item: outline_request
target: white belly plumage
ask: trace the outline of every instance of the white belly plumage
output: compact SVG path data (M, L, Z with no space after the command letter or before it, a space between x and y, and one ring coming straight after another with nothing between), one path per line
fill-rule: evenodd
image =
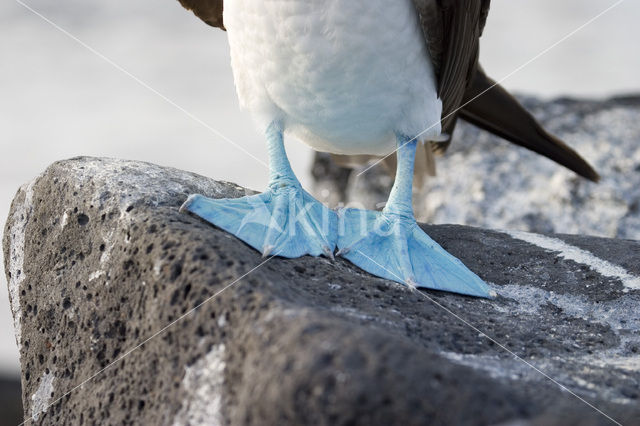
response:
M412 0L224 0L224 21L228 32L234 77L241 106L248 109L263 127L274 120L281 120L287 132L320 151L344 154L366 154L383 155L395 149L395 132L413 137L426 130L419 140L434 140L440 135L441 102L438 98L433 69Z

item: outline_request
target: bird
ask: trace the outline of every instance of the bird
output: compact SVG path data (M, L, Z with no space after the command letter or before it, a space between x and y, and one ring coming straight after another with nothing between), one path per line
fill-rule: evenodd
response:
M211 199L199 194L190 195L181 208L234 235L266 256L294 258L306 255L344 258L369 273L416 288L430 289L492 299L497 295L487 283L427 235L416 223L412 206L412 189L417 150L430 157L447 149L458 118L547 157L590 181L598 181L599 175L577 152L548 132L504 88L488 77L479 63L479 41L488 18L491 0L178 0L208 25L227 31L235 85L241 107L249 111L266 136L269 160L269 182L265 192L236 199ZM339 156L370 156L382 158L395 154L395 180L385 207L380 212L349 208L334 211L323 205L302 188L288 161L283 141L286 134L320 151Z

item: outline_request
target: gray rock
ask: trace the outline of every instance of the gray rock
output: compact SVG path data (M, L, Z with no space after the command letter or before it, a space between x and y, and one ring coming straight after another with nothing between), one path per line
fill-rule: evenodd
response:
M594 185L543 157L513 145L461 121L454 134L452 144L445 156L437 159L438 175L415 193L415 210L421 220L433 223L453 223L496 229L517 229L533 232L584 234L616 238L640 239L640 96L629 96L600 101L561 99L546 102L529 97L520 99L549 131L558 135L590 161L602 176L601 182ZM382 166L375 167L358 177L361 170L351 174L342 168L326 166L314 174L315 182L314 193L320 197L324 188L339 187L344 196L330 202L337 203L360 203L369 208L379 208L384 205L392 183ZM327 162L323 155L319 155L316 163Z
M640 415L640 273L639 242L588 237L497 232L461 226L424 226L425 231L492 285L500 297L492 301L435 292L416 291L366 274L345 261L311 258L266 260L232 236L177 210L190 193L199 192L214 197L243 195L244 189L182 171L136 162L90 158L78 158L53 164L37 179L17 192L4 234L5 263L20 350L25 418L39 424L515 424L608 424L608 416L620 422L635 423Z

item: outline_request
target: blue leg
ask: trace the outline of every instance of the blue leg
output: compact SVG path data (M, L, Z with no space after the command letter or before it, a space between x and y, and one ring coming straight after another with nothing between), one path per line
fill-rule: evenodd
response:
M352 209L344 209L339 212L339 228L338 253L362 269L375 275L414 287L428 288L488 298L492 297L492 291L480 278L463 265L461 261L448 253L427 235L417 224L413 214L412 197L413 170L416 146L416 142L404 137L398 136L398 155L396 179L386 206L381 212Z
M267 191L261 194L234 199L210 199L200 195L191 195L180 209L188 211L217 226L233 234L266 256L271 254L291 258L299 257L308 254L315 256L324 255L333 258L337 237L337 215L303 190L291 167L286 155L283 140L283 131L280 123L274 122L266 130L270 167L270 180Z

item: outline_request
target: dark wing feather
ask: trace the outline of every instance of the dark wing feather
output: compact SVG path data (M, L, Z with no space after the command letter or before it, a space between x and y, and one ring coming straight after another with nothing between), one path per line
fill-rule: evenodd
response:
M465 93L474 75L477 66L479 49L479 39L485 24L490 4L490 0L413 0L418 13L429 51L433 62L438 83L438 94L443 104L442 121L443 132L450 133L455 122L456 111L460 106Z
M212 26L220 28L224 30L223 17L223 0L179 0L183 7L191 11L204 22Z
M518 145L525 147L549 158L590 180L597 181L599 176L583 158L563 142L547 132L541 126L509 93L486 76L478 64L479 48L479 40L485 25L490 5L490 0L414 0L417 9L438 80L438 94L443 104L442 123L443 132L449 134L453 132L458 116L475 125ZM450 141L433 144L434 150L442 152L449 146Z

